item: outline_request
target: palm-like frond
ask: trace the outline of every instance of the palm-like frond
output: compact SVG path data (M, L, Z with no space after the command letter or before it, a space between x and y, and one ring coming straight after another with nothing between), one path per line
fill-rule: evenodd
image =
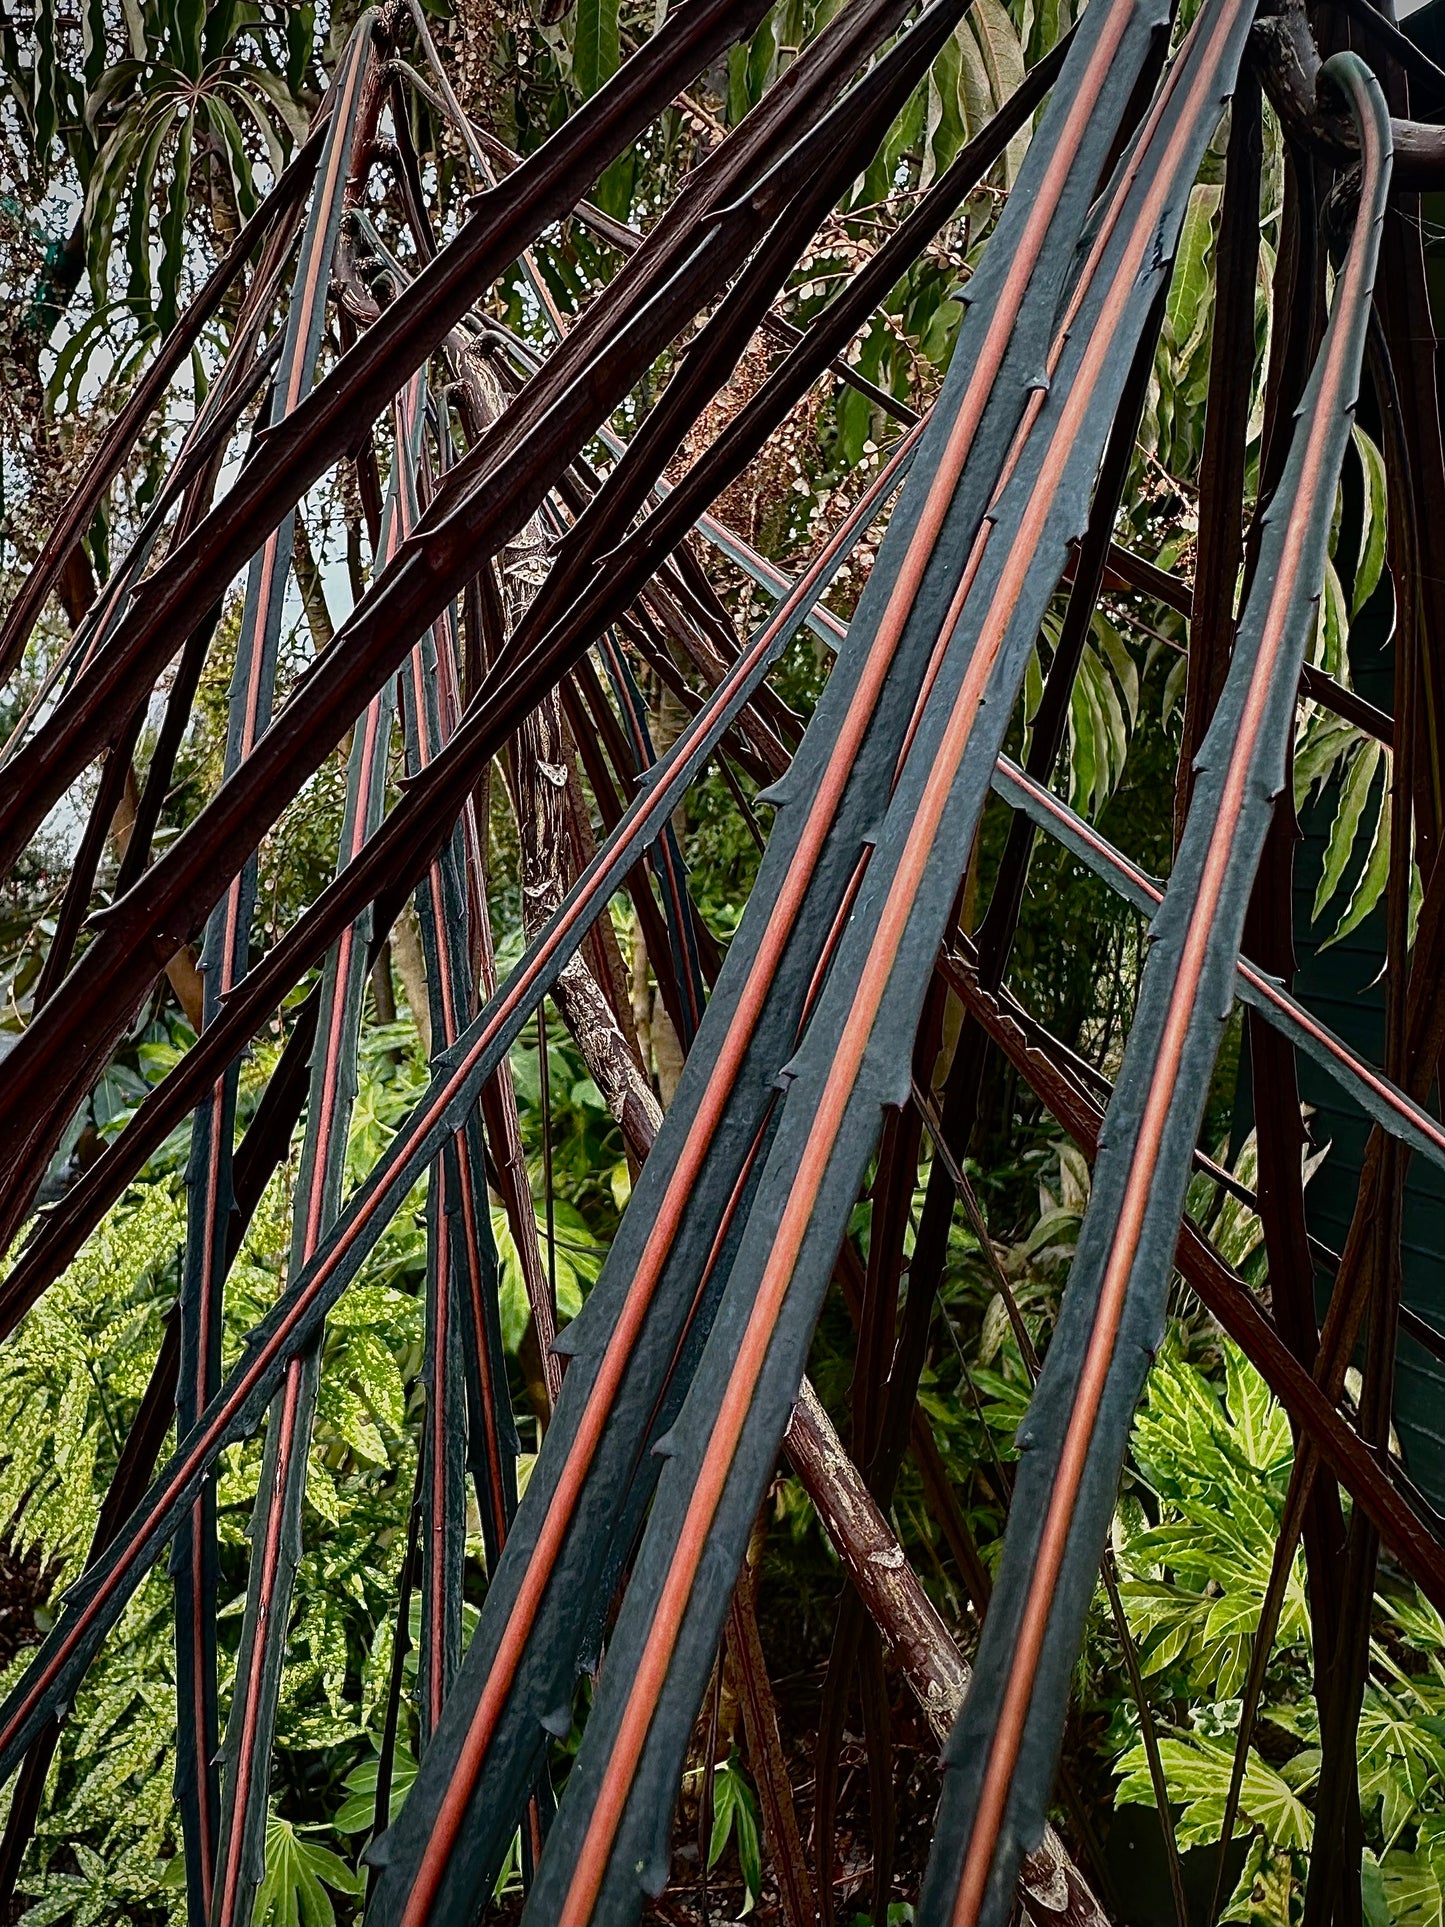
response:
M176 1577L177 1786L188 1910L219 1927L250 1918L266 1883L270 1793L329 1321L423 1182L415 1486L380 1716L365 1908L373 1927L471 1919L517 1863L522 1918L636 1919L665 1882L678 1789L710 1679L740 1698L761 1816L788 1921L832 1917L839 1758L853 1684L859 1686L873 1815L875 1909L885 1909L895 1840L886 1643L937 1734L950 1734L920 1919L979 1927L1004 1920L1100 1925L1103 1912L1048 1820L1068 1697L1102 1557L1161 1806L1168 1803L1144 1673L1105 1550L1140 1395L1176 1271L1287 1408L1298 1436L1279 1542L1245 1690L1229 1836L1276 1625L1303 1536L1314 1612L1322 1737L1322 1848L1305 1903L1310 1927L1357 1841L1355 1738L1379 1542L1445 1611L1445 1550L1389 1449L1406 1159L1445 1169L1445 1136L1429 1102L1444 1033L1434 371L1408 360L1423 333L1424 274L1387 206L1444 169L1445 142L1402 118L1357 54L1320 63L1303 5L1205 0L1181 27L1165 0L1095 0L1031 65L998 0L857 0L827 13L764 87L765 0L671 8L623 60L616 4L583 6L559 38L579 108L522 161L467 115L420 6L366 13L348 38L307 137L252 213L247 135L223 52L235 20L180 8L167 23L148 101L136 57L88 84L90 246L102 258L122 205L114 176L129 156L149 181L181 128L161 223L163 341L58 517L0 630L9 675L104 500L191 352L224 312L230 349L169 444L133 539L47 666L0 755L0 865L13 866L79 776L98 765L29 1020L0 1069L0 1223L12 1238L162 970L202 934L205 1019L193 1044L36 1226L0 1283L0 1335L8 1337L189 1119L186 1222L178 1305L80 1576L0 1709L0 1775L22 1772L0 1851L0 1892L11 1893L46 1772L87 1670L164 1552ZM1283 804L1301 697L1367 736L1372 773L1389 759L1375 858L1393 980L1381 1068L1290 989L1292 812ZM995 1578L949 1485L924 1388L960 1201L1032 1382L1017 1476L998 1477L1008 1530ZM1150 922L1122 1060L1085 1064L1029 1014L1009 975L1039 830ZM789 1453L849 1575L818 1721L814 1872L806 1866L748 1552L780 1454ZM1044 1342L1014 1293L964 1164L994 1050L1093 1169L1057 1324ZM1117 781L1122 754L1105 744L1073 792L1056 775L1081 718L1127 738L1138 672L1103 611L1122 584L1189 624L1165 883L1085 817ZM728 502L808 408L817 383L891 420L898 438L793 581L732 524ZM610 1184L630 1197L581 1312L557 1336L556 1110L543 1011L549 996L624 1150ZM1351 688L1329 640L1332 522L1368 345L1381 451L1373 455L1356 615L1389 572L1399 615L1393 715ZM986 203L938 393L895 394L849 347L942 233ZM1207 392L1193 584L1133 553L1120 506L1139 484L1140 444L1162 445L1177 361ZM411 1107L347 1196L349 1146L368 998L391 999L388 953L414 927L409 1000L431 1052ZM1374 1126L1347 1248L1337 1257L1310 1234L1295 1067L1302 1053ZM263 952L256 942L259 871L277 826L346 742L345 814L327 880ZM726 65L730 126L641 232L605 210L635 142ZM676 810L710 765L762 847L756 878L724 944L695 900ZM971 1672L908 1567L887 1519L909 1442L981 1627ZM266 1423L248 1581L222 1741L217 1486L225 1454ZM778 311L863 182L888 193L909 140L926 156L907 210L797 328ZM244 1228L295 1149L289 1256L276 1295L223 1370L222 1335ZM1236 998L1249 1010L1259 1186L1206 1156L1200 1127ZM248 215L188 307L176 308L198 129ZM1257 384L1262 83L1291 157L1267 366ZM187 732L233 635L223 768L174 838L164 833ZM804 1375L831 1284L853 1314L852 1429L846 1453ZM1256 1217L1271 1277L1267 1308L1188 1213L1196 1175ZM305 534L333 470L358 533L343 621ZM514 823L521 961L499 972L493 933L496 814ZM616 271L566 315L556 236L576 216ZM509 1057L535 1020L544 1238ZM799 632L832 654L807 723L769 679ZM237 1139L242 1060L267 1026L287 1037L245 1133ZM276 701L293 575L317 656ZM1226 111L1225 186L1208 270L1207 165ZM552 1745L580 1718L578 1680L596 1676L556 1810ZM399 1780L415 1597L416 1777ZM130 809L112 903L91 916L118 809ZM867 581L847 621L822 600L864 554ZM476 180L465 216L437 229L447 170ZM518 1369L539 1445L519 1498ZM608 907L624 891L636 927L629 987ZM1385 78L1424 59L1375 23ZM148 201L126 230L132 279L144 278ZM504 1341L513 1287L529 1320L520 1368ZM290 112L282 80L247 66L247 86ZM1321 1331L1310 1276L1320 1264L1335 1288Z

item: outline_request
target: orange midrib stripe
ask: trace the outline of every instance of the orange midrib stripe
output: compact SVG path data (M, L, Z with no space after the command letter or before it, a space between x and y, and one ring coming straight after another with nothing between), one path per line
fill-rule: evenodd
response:
M331 1109L345 1000L343 990L354 930L349 925L339 941L331 1024L328 1033L319 1133L313 1157L313 1183L302 1249L302 1265L313 1255L319 1237L324 1185L322 1179L332 1124ZM277 1501L284 1483L294 1442L295 1408L299 1393L301 1360L293 1360L287 1374L276 1473L277 1487L268 1519L257 1626L257 1645L264 1640L284 1509ZM222 1906L224 1923L234 1903L243 1828L236 1823L244 1814L250 1778L250 1744L254 1734L261 1684L261 1670L253 1668L246 1685L246 1705L234 1791L230 1796L231 1822ZM380 697L368 705L349 853L354 860L365 839L365 823L370 800L373 750L379 725Z
M507 1524L504 1486L496 1449L496 1404L477 1276L480 1248L475 1197L470 1181L465 1130L456 1133L461 1181L461 1204L466 1221L469 1289L478 1355L478 1367L484 1404L488 1473L499 1544L505 1539ZM456 1041L459 1034L452 977L445 948L447 937L440 865L434 861L428 875L436 932L444 1043L449 1049ZM420 644L412 652L411 669L420 770L428 766L435 755L425 697L424 664ZM445 686L445 675L438 655L438 683Z
M886 984L949 789L934 778L925 791L880 920L879 929L818 1108L816 1120L795 1179L679 1537L678 1552L669 1571L564 1904L563 1917L568 1923L589 1921L705 1545L707 1529L719 1503L776 1320ZM962 756L992 662L1028 567L1042 514L1032 501L1011 553L934 766ZM1105 28L1050 169L1069 151L1068 132L1092 111L1086 78L1111 58L1128 22L1121 7ZM1041 196L1030 215L1046 226L1054 213ZM1063 437L1070 418L1067 406L1055 437ZM1022 263L1017 255L1008 281L1011 287Z
M931 556L1008 342L1011 325L1066 182L1068 157L1090 112L1089 81L1101 80L1128 22L1110 20L1092 57L1058 148L1050 161L942 458L880 622L874 648L852 699L790 869L759 945L758 957L727 1034L703 1104L695 1116L601 1365L515 1602L410 1894L403 1920L421 1927L435 1897L450 1850L560 1547L680 1217L733 1084L831 819ZM803 883L794 883L794 870L806 854L809 866Z
M234 1904L252 1762L251 1757L260 1693L261 1669L253 1664L247 1683L246 1708L238 1753L235 1790L230 1801L231 1818L222 1902L222 1927L231 1927L230 1914ZM278 1444L276 1487L268 1520L260 1594L260 1606L252 1659L264 1640L284 1516L281 1493L284 1488L284 1468L292 1448L301 1369L300 1360L293 1361L287 1378L282 1419L282 1437Z
M1019 1750L1077 1496L1107 1378L1199 984L1283 632L1287 608L1298 574L1305 527L1298 516L1290 517L1247 696L1180 961L1095 1316L1042 1533L954 1908L953 1927L971 1927L981 1906ZM1329 428L1324 402L1337 384L1347 338L1342 328L1335 331L1300 476L1299 499L1313 493ZM1338 299L1348 306L1363 270L1358 230Z
M1338 1039L1312 1019L1312 1014L1292 998L1283 996L1274 982L1246 958L1239 959L1239 973L1260 994L1308 1032L1348 1071L1378 1095L1396 1115L1411 1124L1439 1147L1445 1150L1445 1130L1429 1113L1422 1110L1363 1059L1341 1049ZM1063 824L1121 870L1157 904L1163 895L1155 881L1064 807L1055 796L1023 771L1010 769L1010 781L1023 788Z
M347 76L346 90L340 112L333 118L327 171L322 191L314 205L328 204L327 222L329 223L329 204L335 195L343 148L347 143L338 137L371 55L369 42L365 54L358 54ZM302 289L302 309L296 338L298 346L303 342L315 309L318 293L317 276L309 270ZM299 401L302 357L297 356L289 370L284 413L292 412Z
M449 1340L450 1231L444 1182L437 1207L433 1371L428 1417L431 1436L431 1512L427 1566L429 1582L429 1612L432 1653L428 1685L430 1726L433 1733L440 1717L443 1697L441 1670L444 1631L443 1606L445 1575L439 1567L446 1554L446 1458L445 1389Z
M753 646L731 668L725 681L735 683L748 673L826 569L829 559L881 491L887 476L909 448L915 446L926 422L916 424L883 472L841 524L839 530L762 630ZM470 1067L491 1043L569 931L580 903L569 920L559 921L534 956L531 973L515 982L492 1020L427 1110L413 1136L422 1137L433 1127L464 1082ZM268 1366L285 1333L277 1333L257 1354L212 1423L211 1435L226 1425ZM63 1648L41 1669L27 1697L0 1734L1 1747L25 1720L69 1656ZM79 1638L128 1570L123 1561L110 1571L75 1619L71 1637ZM164 1511L191 1476L189 1467L206 1452L207 1440L201 1439L187 1464L180 1466L152 1504L153 1515ZM306 1288L306 1299L314 1298L345 1253L346 1245L337 1245ZM352 1233L361 1231L379 1206L381 1193L358 1203ZM629 806L621 824L642 819L650 805L650 796L641 793ZM700 719L693 719L678 740L684 744L708 726ZM144 1545L144 1534L135 1543Z

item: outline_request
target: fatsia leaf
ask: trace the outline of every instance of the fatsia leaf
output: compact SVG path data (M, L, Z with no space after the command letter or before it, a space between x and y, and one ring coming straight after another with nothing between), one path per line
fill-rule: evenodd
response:
M266 1871L257 1893L253 1918L256 1927L335 1927L336 1915L330 1893L354 1896L361 1890L357 1877L334 1852L306 1838L289 1822L273 1817L266 1830Z
M338 1831L354 1835L369 1830L373 1822L381 1761L374 1757L364 1761L349 1773L343 1782L349 1796L333 1817L332 1824ZM417 1762L408 1750L399 1748L391 1768L391 1802L395 1814L416 1776Z
M1212 1844L1219 1838L1233 1761L1233 1746L1197 1734L1189 1739L1164 1738L1159 1742L1171 1794L1183 1810L1176 1833L1181 1847ZM1308 1850L1312 1835L1312 1817L1299 1789L1250 1749L1236 1833L1258 1827L1272 1847ZM1154 1805L1155 1796L1141 1744L1131 1749L1119 1763L1125 1775L1115 1795L1120 1802Z

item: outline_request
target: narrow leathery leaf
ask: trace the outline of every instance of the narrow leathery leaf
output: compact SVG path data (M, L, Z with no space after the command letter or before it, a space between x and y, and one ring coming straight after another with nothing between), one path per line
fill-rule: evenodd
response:
M211 1913L218 1828L216 1633L217 1552L214 1483L206 1483L188 1529L177 1540L171 1563L175 1580L178 1723L175 1788L183 1819L188 1905L197 1920ZM196 1113L187 1171L187 1236L180 1295L181 1363L177 1400L177 1432L188 1432L221 1383L222 1298L230 1239L232 1149L239 1065L231 1063ZM318 165L316 189L304 232L272 408L273 425L287 419L310 386L325 319L324 307L362 90L373 52L370 14L354 30L337 78L337 98ZM232 774L249 759L270 720L293 523L289 515L251 563L229 699L225 773ZM202 962L207 1021L248 970L257 870L254 857L244 863L208 924Z
M1175 788L1175 843L1179 840L1193 784L1195 755L1218 697L1233 640L1236 596L1244 550L1244 505L1250 410L1250 384L1239 381L1240 358L1253 355L1255 341L1262 133L1258 81L1246 72L1236 95L1226 156L1226 178L1215 242L1214 300L1208 306L1210 358L1200 479L1200 522L1195 588L1191 598L1183 723Z
M226 1445L254 1431L293 1358L303 1353L326 1315L443 1144L451 1137L569 956L674 809L722 737L895 486L912 446L896 455L730 671L723 684L658 765L656 784L630 807L628 815L575 885L552 927L534 943L518 969L447 1054L422 1102L399 1130L387 1157L355 1195L305 1271L251 1338L246 1355L197 1428L181 1445L81 1594L68 1595L68 1619L0 1716L0 1778L10 1770L55 1703L67 1700L109 1627L179 1525L208 1470ZM181 1079L181 1115L196 1100ZM240 1039L225 1038L227 1056L251 1033L242 1026Z
M1321 589L1335 487L1349 440L1390 165L1390 131L1379 87L1355 56L1342 55L1327 70L1350 99L1364 148L1362 198L1330 323L1264 530L1259 567L1218 709L1205 745L1185 835L1158 915L1134 1024L1111 1106L1069 1288L1021 1439L1023 1450L1000 1570L969 1699L949 1744L944 1796L920 1913L927 1922L995 1923L1006 1917L1018 1855L1038 1835L1047 1805L1073 1666L1138 1394L1160 1330L1185 1184L1233 980L1246 906L1293 724L1295 687ZM1195 29L1203 37L1218 16L1206 8Z
M665 1862L664 1820L716 1632L716 1575L737 1558L737 1540L760 1497L798 1382L812 1328L886 1106L907 1097L907 1054L1028 654L1080 521L1116 408L1173 250L1184 197L1231 87L1250 17L1244 6L1207 9L1116 188L1059 325L1047 378L1018 435L1005 481L966 562L969 592L951 599L927 689L849 921L801 1048L789 1059L783 1113L703 1358L669 1440L670 1450L586 1730L530 1902L533 1918L630 1918ZM1040 131L1030 149L1056 163L1062 150ZM1090 112L1085 90L1075 87L1066 111Z
M400 385L506 266L549 224L568 211L576 197L692 76L764 12L766 0L691 0L670 12L660 30L542 148L486 195L463 229L267 444L265 454L240 478L222 505L151 579L146 597L126 621L104 668L85 692L83 726L78 707L58 716L0 782L1 866L6 868L51 804L40 797L54 783L57 797L92 755L119 703L129 708L150 686L170 652L169 631L179 609L208 604L328 466L354 442L357 420L374 420Z
M448 1321L454 1338L438 1352L435 1337L428 1337L436 1396L428 1405L429 1476L423 1488L423 1664L433 1682L449 1679L452 1662L431 1664L427 1629L454 1622L460 1638L460 1591L465 1523L453 1500L447 1453L467 1438L489 1560L496 1558L515 1507L517 1445L505 1394L506 1374L500 1324L497 1254L493 1243L479 1121L470 1114L443 1164L434 1165L433 1180L444 1181L445 1210L429 1219L428 1294L429 1334L438 1318ZM416 903L426 964L430 1025L435 1048L452 1049L473 1007L461 827L446 838L417 888ZM454 665L449 614L416 645L401 679L408 769L413 776L428 768L444 744L440 661ZM418 377L397 409L398 499L401 532L409 535L419 505L414 485L423 419L423 387ZM439 1618L433 1612L433 1556L449 1569L455 1600ZM430 1508L442 1498L450 1509L443 1531ZM438 1262L437 1239L446 1232L447 1265ZM464 1358L466 1386L451 1368ZM438 1694L428 1716L428 1726L441 1707ZM434 1375L437 1356L445 1362L443 1377ZM471 1426L458 1423L462 1416L463 1396Z
M1361 742L1350 760L1331 827L1324 864L1312 911L1313 919L1318 922L1339 887L1354 849L1356 839L1379 765L1381 752L1379 744L1366 740Z
M247 393L250 383L237 377L248 352L244 325L218 381L213 384L185 437L169 482L146 515L128 557L97 597L76 630L68 657L46 681L65 668L80 676L121 617L158 534L173 497L181 493L180 475L194 466L194 454L232 412L226 398L228 386L237 396ZM119 732L106 757L104 771L68 881L34 999L42 1006L66 972L116 813L130 781L132 757L145 720L139 709ZM166 727L156 746L144 793L135 810L117 889L144 868L157 808L165 792L176 738L174 727ZM199 623L189 636L167 710L168 726L188 715L188 690L193 688L219 613L218 609ZM182 532L204 508L209 491L197 476L183 497L177 529ZM28 717L22 717L6 748L10 753L25 734ZM31 714L45 699L44 689L31 704Z
M1182 1275L1223 1330L1238 1344L1344 1488L1358 1501L1411 1577L1437 1606L1445 1606L1445 1554L1427 1517L1404 1497L1367 1446L1292 1352L1246 1286L1219 1257L1190 1220L1179 1223L1175 1260ZM996 998L983 990L967 965L950 956L941 965L950 985L1090 1161L1097 1159L1103 1116L1093 1097L1074 1079L1061 1048L1004 995Z
M1375 591L1384 569L1388 514L1384 462L1379 450L1357 425L1353 438L1365 480L1360 547L1351 595L1350 614L1352 621Z
M190 1112L216 1075L249 1040L256 1028L357 913L384 889L388 894L399 863L388 836L407 806L405 797L361 856L257 966L184 1060L147 1098L121 1138L107 1149L42 1225L4 1282L0 1330L12 1329L14 1321L69 1259L151 1153ZM602 905L677 803L795 632L816 608L829 580L905 473L918 437L914 431L758 633L752 645L695 717L695 729L657 768L658 795L642 799L627 815L576 887L568 906L586 922ZM548 971L562 963L539 947ZM511 731L498 729L498 749Z
M669 823L649 857L649 865L661 889L668 941L675 979L682 992L684 1023L681 1039L685 1050L690 1048L702 1015L705 1000L694 915L686 890L686 868L674 826ZM636 775L645 777L655 762L642 696L623 653L610 634L603 637L602 654L632 751Z
M31 97L28 104L35 130L37 149L48 165L50 147L56 135L59 117L55 31L55 8L52 0L40 0L34 11L35 57Z
M969 17L968 28L980 52L995 109L1002 107L1022 84L1025 76L1023 52L1016 27L1001 0L978 0ZM1010 143L1006 151L1004 174L1006 182L1012 186L1027 149L1028 135L1021 131Z
M97 506L159 398L267 230L284 233L308 187L319 156L324 131L318 125L297 152L265 202L246 223L163 344L75 486L75 490L51 529L21 588L8 607L0 634L0 677L8 677L71 549L92 520Z
M1182 348L1193 331L1199 310L1207 295L1209 283L1207 260L1211 247L1214 217L1221 197L1217 187L1199 185L1191 190L1189 206L1181 234L1166 312L1166 320L1174 343Z
M1242 957L1237 967L1235 993L1322 1067L1373 1119L1417 1152L1445 1170L1445 1128L1427 1111L1364 1060L1261 968ZM1008 759L1000 757L994 781L996 791L1047 831L1144 915L1152 918L1162 899L1165 887L1148 877L1098 833Z
M270 1763L295 1575L301 1552L302 1512L319 1374L320 1337L291 1363L270 1412L260 1485L250 1531L252 1554L232 1704L222 1750L221 1826L211 1915L217 1924L249 1918L264 1871ZM328 959L320 990L306 1129L298 1177L289 1275L303 1268L340 1209L350 1115L355 1096L357 1042L368 970L369 912L346 932ZM389 689L377 696L353 737L338 867L343 867L381 823L394 701Z
M819 958L907 732L914 701L970 535L983 515L1052 331L1061 280L1084 214L1084 175L1098 166L1149 36L1149 23L1124 6L1073 44L1079 90L1054 113L1055 142L1036 142L1038 193L1019 195L1002 216L1001 265L984 262L935 423L923 484L899 503L865 595L869 616L855 625L792 770L776 794L783 808L755 892L602 1276L568 1336L572 1358L563 1394L445 1717L402 1817L387 1840L372 1912L382 1921L447 1907L480 1890L542 1744L540 1721L569 1694L598 1573L605 1569L617 1506L641 1506L655 1472L645 1437L666 1428L686 1374L672 1363L718 1228L730 1208L805 1005ZM693 1124L702 1093L729 1092L728 1132L715 1140L707 1116ZM544 1896L558 1836L555 1826L534 1890L535 1905L558 1906ZM569 1529L584 1488L588 1532ZM694 1356L706 1322L698 1317L686 1346ZM686 1235L673 1238L686 1199ZM635 1465L640 1488L620 1489ZM465 1781L452 1765L465 1750Z
M125 921L132 926L139 920L152 922L161 904L169 906L164 915L173 930L178 925L189 931L198 902L210 902L217 861L217 843L209 833L223 818L236 827L250 815L253 822L259 809L269 821L278 806L282 790L273 756L291 738L289 725L305 719L293 700L287 716L288 729L270 731L265 758L252 764L203 815L196 835L184 837L150 875L146 895L147 908L143 910L135 892L125 905ZM101 954L107 945L92 945L87 961L89 991L84 1000L96 1028L91 1048L94 1060L98 1062L104 1044L115 1030L116 1016L127 995L138 998L142 993L138 982L123 992L112 974L104 994L99 987ZM573 648L579 651L611 616L600 610L595 624L581 640L565 634L529 657L525 679L509 674L503 699L509 709L523 700L531 688L539 694L554 680L563 652ZM677 516L676 532L669 537L668 547L680 539L698 505L722 483L715 470L722 448L721 442L712 450L712 460L704 459L669 498L669 506ZM769 383L768 408L761 422L751 410L749 437L740 448L733 439L723 453L733 475L739 472L771 427L785 415L801 390L788 385L778 394ZM32 1054L39 1056L43 1024L27 1031L20 1047L7 1061L7 1074L14 1080L11 1091L19 1092L21 1076ZM362 691L371 685L371 673L354 678L354 694L350 699L340 687L328 684L333 719L352 714L361 706ZM976 152L971 179L996 151L1009 128L1018 124L1006 115L1000 128L985 131L972 146ZM1052 55L1032 76L1010 105L1010 112L1023 110L1044 86L1058 64ZM76 1053L76 999L72 1004L64 1060L77 1087L83 1084L85 1059ZM345 670L343 680L351 680L351 671L358 666L353 654L360 637L349 631L345 648L331 652L327 659L331 672ZM493 505L507 505L513 513L520 513L526 505L507 484L502 470L491 487ZM945 218L942 205L929 204L921 234L911 222L904 224L913 248ZM389 826L387 834L400 840L415 825L417 812L407 807L413 798L406 798L398 811L395 827ZM477 732L483 728L484 708L459 733L469 737L469 754L477 754L480 747L475 740ZM427 586L426 619L435 611L438 586L433 571L422 571ZM869 288L867 272L858 277L854 287L867 294L869 304L886 291L887 281L876 288ZM845 341L855 322L846 312L838 324L842 332L837 338L824 343L830 354L839 341ZM26 1188L23 1161L17 1161L11 1175L16 1199ZM119 948L132 959L141 954L141 941L132 927L130 938ZM374 621L377 612L375 599L369 597L358 617L364 627ZM397 609L397 627L407 633L411 621L421 627L422 613L404 619ZM585 330L585 322L569 332L568 347L575 350ZM112 953L111 963L123 975L140 975ZM603 571L597 592L604 597L613 579L612 572ZM254 830L242 832L237 828L234 840L239 847L255 836ZM788 80L801 76L808 63L805 57L790 70ZM850 24L857 9L848 9L835 24L842 28ZM798 379L805 386L813 373L810 363L799 372ZM588 370L588 391L594 393L597 372L595 367ZM641 577L644 581L656 565L650 558L643 563ZM293 772L310 761L310 757L291 758ZM445 780L454 785L458 779L454 762ZM497 742L504 741L510 727L497 730ZM645 533L652 539L657 533L650 523ZM30 1156L38 1161L41 1147L35 1146ZM320 726L314 711L309 711L312 723ZM589 420L595 416L593 404L589 403ZM598 304L594 304L588 318L598 313ZM379 864L384 858L379 848L375 858ZM550 363L547 376L553 380L554 371ZM437 504L432 504L431 516L437 516ZM528 395L538 388L535 382L529 386ZM309 680L298 693L303 695L309 687ZM412 584L414 591L422 589L419 581ZM118 928L106 933L119 938ZM668 224L664 220L652 239ZM619 285L625 277L619 276L613 286ZM460 792L453 810L460 807ZM831 325L835 310L828 311ZM688 306L679 296L680 307ZM719 159L727 151L718 149ZM889 254L886 246L879 256ZM34 1065L37 1076L41 1065ZM53 1083L46 1086L54 1093Z
M175 151L172 157L167 207L161 225L162 250L158 278L160 299L157 308L157 322L163 332L168 333L173 329L177 315L179 287L184 252L187 205L190 189L191 160L195 126L194 116L187 115L181 123Z
M1321 949L1342 940L1358 927L1383 898L1387 884L1390 864L1391 832L1389 766L1387 762L1387 780L1378 804L1375 822L1365 863L1350 899L1337 925Z

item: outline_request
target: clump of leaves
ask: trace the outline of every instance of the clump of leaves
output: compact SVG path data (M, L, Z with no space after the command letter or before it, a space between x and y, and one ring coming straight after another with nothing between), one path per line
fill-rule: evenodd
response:
M1114 1529L1124 1605L1157 1706L1172 1709L1172 1728L1159 1741L1181 1849L1215 1845L1220 1836L1236 1748L1243 1685L1274 1553L1295 1449L1288 1417L1236 1346L1222 1342L1222 1385L1191 1364L1171 1344L1156 1364L1131 1442L1135 1489L1122 1503ZM1358 1739L1361 1804L1370 1848L1366 1886L1372 1927L1440 1922L1445 1797L1445 1622L1416 1592L1382 1587ZM1302 1561L1296 1557L1269 1666L1261 1726L1249 1751L1235 1835L1250 1842L1225 1920L1289 1927L1290 1903L1313 1838L1310 1796L1319 1772L1318 1724L1308 1666L1310 1624ZM1153 1808L1156 1797L1142 1741L1135 1736L1119 1755L1117 1800Z

